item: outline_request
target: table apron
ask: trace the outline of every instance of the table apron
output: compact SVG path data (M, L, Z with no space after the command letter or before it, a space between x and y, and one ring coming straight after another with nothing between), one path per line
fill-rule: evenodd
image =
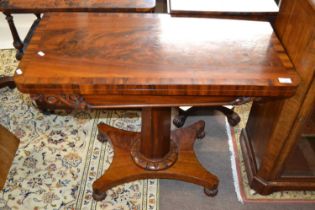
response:
M71 95L35 94L31 94L31 98L35 101L39 108L50 109L92 109L115 108L126 108L149 107L166 107L189 106L206 106L229 105L237 105L241 104L246 103L254 99L250 97L231 97L209 96L158 96L136 95L127 95L123 96L119 95Z

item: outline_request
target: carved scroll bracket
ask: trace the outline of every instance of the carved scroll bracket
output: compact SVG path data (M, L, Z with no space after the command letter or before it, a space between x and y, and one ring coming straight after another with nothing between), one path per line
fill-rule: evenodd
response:
M87 104L82 96L74 95L49 95L38 94L34 95L31 95L31 99L34 100L40 109L69 109L84 110L88 108Z

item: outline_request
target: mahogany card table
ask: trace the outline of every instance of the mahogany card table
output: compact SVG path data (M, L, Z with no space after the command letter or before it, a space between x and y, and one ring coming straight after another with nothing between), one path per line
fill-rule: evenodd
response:
M121 130L102 123L98 125L99 132L98 139L103 142L109 140L114 148L114 157L110 166L101 177L93 183L93 198L100 201L105 198L107 190L117 185L139 179L153 178L176 179L200 185L205 188L205 193L211 196L216 194L219 180L215 175L204 169L197 159L193 150L195 139L204 135L204 121L199 121L189 126L171 131L171 108L182 105L203 106L241 103L244 98L254 98L258 100L282 100L293 95L299 83L299 77L269 23L263 22L191 18L172 18L171 16L154 14L56 13L45 15L35 33L14 77L17 86L20 91L31 95L40 109L59 109L142 108L142 127L140 133Z

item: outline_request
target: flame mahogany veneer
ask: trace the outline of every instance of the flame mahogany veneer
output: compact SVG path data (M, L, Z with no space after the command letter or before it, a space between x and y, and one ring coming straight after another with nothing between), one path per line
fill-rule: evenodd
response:
M217 177L204 169L197 160L193 150L195 138L204 136L204 122L200 121L190 126L170 131L170 119L171 107L182 105L202 106L235 103L241 97L258 97L270 100L282 100L293 95L299 83L299 78L270 24L262 22L208 19L173 18L168 15L146 14L128 14L56 13L46 15L40 23L21 62L15 75L15 81L19 90L24 93L31 94L41 109L67 108L78 109L124 107L142 107L142 133L124 131L104 124L99 124L99 141L110 140L114 148L114 158L110 167L93 185L93 197L97 200L104 199L107 190L116 185L138 179L157 178L177 179L204 186L206 194L212 196L216 194L219 181ZM287 78L292 83L281 83L278 78Z
M41 19L41 14L48 12L152 12L156 5L156 0L83 0L70 0L66 1L56 0L0 0L0 10L6 17L13 39L13 44L17 51L16 57L17 61L21 59L35 29L39 23ZM35 14L37 18L33 23L27 35L22 42L15 25L12 14L16 13L28 13Z

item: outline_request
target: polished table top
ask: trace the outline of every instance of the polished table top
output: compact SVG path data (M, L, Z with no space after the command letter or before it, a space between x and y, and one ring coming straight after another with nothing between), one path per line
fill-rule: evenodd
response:
M15 75L16 84L21 91L27 93L60 93L88 95L117 95L121 94L154 95L252 96L289 96L293 94L299 82L299 78L270 24L265 22L192 18L173 18L168 15L146 14L129 14L55 13L44 17L37 30L19 67L20 74Z
M280 10L274 0L218 0L169 0L170 10L171 13L176 12L189 12L187 11L194 12L230 12L245 13L250 12L254 13L269 12L277 12Z
M155 0L83 0L70 0L66 1L60 0L0 0L0 11L19 13L19 12L24 13L49 12L53 12L62 11L67 12L71 11L74 12L86 12L91 11L95 12L118 11L136 11L141 12L150 11L154 9L156 2Z

